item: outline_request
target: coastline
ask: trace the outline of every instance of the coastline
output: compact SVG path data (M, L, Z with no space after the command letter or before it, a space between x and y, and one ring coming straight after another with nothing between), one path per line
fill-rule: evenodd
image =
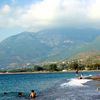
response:
M3 74L29 74L42 73L62 73L71 72L75 72L75 70L67 70L65 71L41 71L29 72L3 72L5 73L1 72L0 71L0 75ZM81 70L78 72L100 72L100 70Z

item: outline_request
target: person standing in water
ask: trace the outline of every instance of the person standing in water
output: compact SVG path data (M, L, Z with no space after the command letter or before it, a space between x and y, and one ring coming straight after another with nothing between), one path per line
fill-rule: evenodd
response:
M29 98L35 98L36 96L36 94L34 90L31 90L31 92L29 96L31 97Z
M76 69L76 76L79 76L79 72L78 71L80 70Z

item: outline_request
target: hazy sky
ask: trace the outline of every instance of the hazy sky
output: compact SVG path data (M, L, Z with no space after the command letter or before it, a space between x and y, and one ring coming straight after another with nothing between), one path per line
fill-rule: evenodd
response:
M62 26L66 27L87 28L100 28L100 0L0 0L0 41L6 37L10 36L10 35L19 33L23 31L36 31L50 27L58 27Z

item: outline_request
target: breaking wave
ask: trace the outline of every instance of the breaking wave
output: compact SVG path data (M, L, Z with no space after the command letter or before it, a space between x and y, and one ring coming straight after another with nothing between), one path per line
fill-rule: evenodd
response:
M66 83L61 84L60 86L63 87L70 87L68 86L75 87L81 87L86 85L83 85L89 81L92 81L88 79L78 79L72 78L74 79L71 79Z

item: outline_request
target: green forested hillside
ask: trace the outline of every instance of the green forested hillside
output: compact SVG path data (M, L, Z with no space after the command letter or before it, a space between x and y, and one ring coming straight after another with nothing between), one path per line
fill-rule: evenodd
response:
M73 29L67 28L69 29L63 28L60 29L49 29L38 32L23 32L19 34L12 36L4 40L0 43L0 66L3 67L10 66L14 66L22 64L26 64L26 65L30 63L32 64L43 63L43 62L60 61L68 58L68 59L80 53L85 52L89 52L93 51L95 52L100 50L100 30L90 29Z

